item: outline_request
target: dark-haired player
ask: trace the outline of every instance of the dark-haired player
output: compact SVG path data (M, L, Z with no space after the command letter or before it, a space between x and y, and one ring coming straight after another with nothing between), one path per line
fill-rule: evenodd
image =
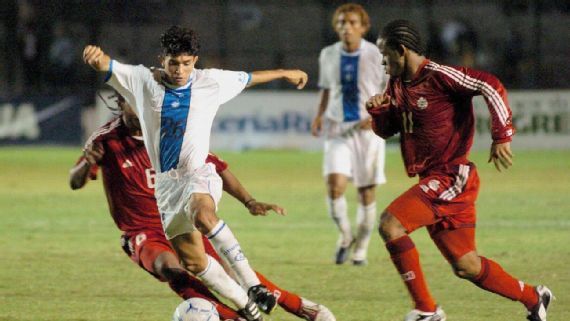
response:
M347 3L338 7L333 15L332 24L339 37L339 41L322 49L319 58L319 86L321 90L321 97L317 114L312 123L312 134L317 136L323 133L325 137L323 171L327 186L327 205L330 216L338 227L339 233L335 255L335 264L342 264L349 258L351 246L353 248L352 261L354 265L366 265L369 242L375 223L377 211L375 197L376 185L385 183L384 167L385 151L385 142L371 131L370 117L366 112L365 103L368 98L385 87L386 78L381 63L381 55L377 47L363 38L370 26L369 16L362 6L354 3ZM356 219L357 231L354 237L351 227L345 195L349 177L358 191L358 202Z
M307 74L299 70L273 70L248 73L212 69L200 70L194 68L198 58L199 43L194 30L172 26L161 36L162 52L161 58L166 77L165 81L157 82L147 67L122 64L113 60L98 47L91 45L86 46L83 53L83 60L97 71L107 73L106 81L118 91L134 109L140 121L145 145L153 167L156 171L155 194L165 233L186 269L198 277L209 287L228 299L240 309L247 320L263 320L257 307L269 314L276 305L275 297L267 291L251 268L237 240L225 222L216 216L217 204L221 196L222 182L213 165L205 162L208 153L211 125L218 108L241 92L245 87L278 79L284 79L302 89L307 81ZM205 254L201 238L201 233L208 237L217 251L229 264L239 280L239 284L228 275L217 261Z
M222 320L238 320L238 313L222 303L197 279L192 277L184 270L164 234L154 194L154 170L151 165L142 140L139 121L132 109L121 96L117 94L117 102L121 115L98 129L87 141L84 150L84 154L70 172L70 185L72 189L82 188L90 178L94 180L100 167L111 216L122 233L121 241L123 249L135 263L161 281L166 281L174 292L184 299L199 297L211 301L216 307ZM277 297L279 305L289 312L307 320L322 321L335 321L333 314L324 306L313 302L278 287L262 275L256 272L262 283ZM216 170L222 178L224 190L246 206L252 215L265 215L271 210L283 215L285 210L277 205L256 201L228 168L227 163L209 153L206 161L215 165ZM218 261L221 260L206 237L202 239L207 253Z
M528 311L528 321L543 321L553 293L546 287L541 285L533 287L511 276L497 263L478 254L475 243L475 202L479 188L479 180L475 165L467 159L472 144L474 131L472 96L481 95L485 98L492 120L492 142L489 161L493 161L497 170L506 169L513 164L510 144L514 131L506 90L498 79L491 74L467 68L441 65L426 59L418 30L407 20L394 20L383 28L378 44L384 58L383 63L391 78L385 92L370 99L366 104L373 119L373 128L379 136L386 138L399 133L402 153L407 172L410 177L419 175L419 182L391 203L382 215L379 230L394 264L401 275L415 304L415 308L406 316L405 320L446 320L445 313L437 306L429 291L420 266L418 251L408 234L421 227L426 226L431 237L458 277L466 279L483 289L522 303Z

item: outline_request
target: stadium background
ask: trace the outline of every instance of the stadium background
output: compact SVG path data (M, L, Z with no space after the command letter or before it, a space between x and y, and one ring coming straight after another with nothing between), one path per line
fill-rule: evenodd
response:
M308 126L317 106L317 58L321 48L337 40L329 22L335 8L345 1L182 1L2 0L0 10L0 223L0 320L166 320L178 301L168 290L142 273L121 254L99 181L89 185L84 191L72 193L67 186L67 169L72 166L86 137L110 115L96 92L109 96L101 78L81 63L80 54L85 43L97 43L119 61L155 66L159 34L168 26L181 23L197 30L202 40L199 68L214 67L246 71L282 67L306 69L310 79L306 90L296 93L280 82L252 89L222 108L214 126L213 144L255 196L281 203L289 209L290 215L281 221L244 218L240 205L226 197L221 209L236 230L255 266L287 287L329 305L341 320L399 320L408 307L405 293L381 246L372 249L370 265L361 270L335 268L329 263L336 234L324 208L324 187L320 175L321 141L310 136ZM417 22L433 59L443 63L468 65L495 73L507 86L519 133L515 139L516 166L506 174L497 175L486 162L488 143L485 107L477 108L478 122L474 159L479 165L484 186L479 200L480 226L478 242L484 253L499 259L517 275L534 282L542 281L552 287L559 299L553 307L553 320L570 319L570 245L570 187L570 24L570 1L511 0L507 1L385 0L361 2L371 15L372 27L366 38L374 41L382 25L393 18L406 18ZM454 278L423 231L413 236L421 249L430 284L450 315L457 320L507 320L524 319L520 307L480 291ZM388 151L388 184L379 190L379 209L412 183L403 173L396 145ZM295 320L281 313L274 320Z

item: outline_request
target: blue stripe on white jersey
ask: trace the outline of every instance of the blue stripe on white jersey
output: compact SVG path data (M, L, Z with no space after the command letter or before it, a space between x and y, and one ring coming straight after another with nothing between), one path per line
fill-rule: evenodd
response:
M358 85L358 68L360 55L347 55L341 54L341 60L340 67L342 91L342 98L344 121L354 121L360 119L359 94Z
M191 85L187 88L177 90L166 87L161 114L160 145L160 171L164 172L177 167L181 150L190 107L191 93Z

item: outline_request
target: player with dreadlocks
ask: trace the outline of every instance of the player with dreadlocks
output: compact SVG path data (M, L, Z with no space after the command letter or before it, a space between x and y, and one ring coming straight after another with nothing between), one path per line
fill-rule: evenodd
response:
M503 270L499 264L478 254L475 243L475 202L479 188L479 180L475 165L467 159L473 141L474 131L473 96L481 95L485 98L492 120L492 140L489 162L493 162L497 170L506 169L512 165L512 154L510 144L514 131L506 90L496 77L488 73L463 67L451 67L435 63L426 58L419 33L411 22L404 20L395 20L385 26L378 40L378 45L383 55L383 63L391 79L384 93L372 97L367 103L367 108L373 119L373 129L380 137L387 138L399 133L402 154L407 172L410 177L419 176L419 182L392 202L382 214L379 230L395 266L400 274L416 307L406 316L405 321L421 320L442 321L447 318L429 292L420 264L418 251L408 234L421 227L427 227L429 234L458 277L469 280L480 288L522 303L528 311L527 319L531 321L545 321L547 308L553 296L551 291L543 285L534 287L515 278Z

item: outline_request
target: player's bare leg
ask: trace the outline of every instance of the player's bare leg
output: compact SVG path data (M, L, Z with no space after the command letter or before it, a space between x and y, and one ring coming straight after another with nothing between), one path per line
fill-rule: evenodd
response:
M552 292L544 286L533 286L525 283L515 278L509 274L497 263L490 259L479 255L476 250L473 250L461 255L452 255L457 251L456 245L460 239L465 243L474 243L475 228L466 229L459 229L450 231L440 236L433 237L436 244L442 253L450 262L456 275L461 278L469 280L479 287L485 290L522 303L526 308L528 312L528 319L541 321L546 319L546 311L550 302L553 297Z
M179 260L172 252L164 251L156 258L153 264L153 272L167 282L172 290L185 300L194 297L203 298L213 303L216 308L222 320L231 319L235 319L239 317L237 312L221 302L206 286L187 272L180 264Z
M348 259L350 252L350 248L354 242L350 222L348 218L348 212L346 199L344 195L348 182L348 178L342 174L335 173L327 175L327 192L328 196L327 203L329 214L337 226L339 233L335 255L335 264L343 264Z
M215 204L209 194L195 193L191 196L189 206L192 219L197 229L208 238L218 253L230 266L235 273L239 283L248 290L247 294L259 307L264 313L271 313L277 304L276 298L268 292L266 288L261 285L257 276L250 266L248 261L233 233L223 220L220 220L215 213Z
M306 320L313 321L336 321L336 319L331 311L325 306L311 301L301 297L294 293L281 288L267 278L262 274L256 271L256 273L262 285L266 287L268 291L274 295L279 305L286 311ZM224 260L221 260L220 262L228 274L232 277L233 271Z
M358 266L367 264L367 255L370 239L375 225L376 213L376 208L375 195L376 189L374 184L369 186L361 187L358 188L359 203L357 209L356 221L357 227L357 231L354 246L352 260L353 264Z
M190 233L179 235L170 240L178 256L183 267L198 277L210 288L229 300L237 306L241 311L245 311L244 316L249 321L262 321L263 319L254 303L249 301L248 297L244 290L232 279L226 274L222 267L216 260L205 254L200 231L194 231Z
M414 309L406 316L406 320L445 320L445 315L442 310L438 308L433 298L430 293L422 271L419 258L419 254L411 238L407 235L407 231L397 218L385 210L381 217L379 231L391 256L391 259L402 278L415 305Z

